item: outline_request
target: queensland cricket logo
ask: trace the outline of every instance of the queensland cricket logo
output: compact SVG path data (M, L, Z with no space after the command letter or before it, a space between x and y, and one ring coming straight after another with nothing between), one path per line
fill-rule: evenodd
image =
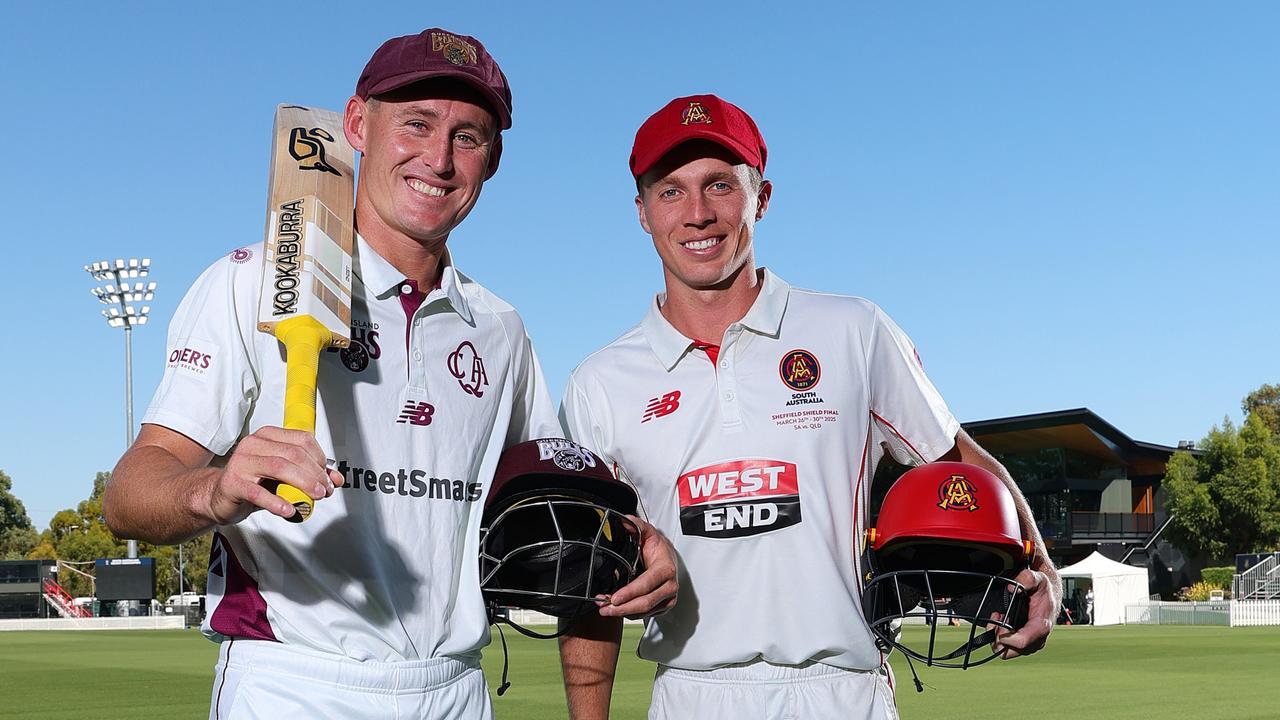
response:
M976 500L974 486L965 476L956 474L943 481L939 487L938 494L939 502L937 506L945 510L976 511L979 507Z
M702 106L700 102L690 102L688 107L683 110L681 116L681 124L686 126L692 124L712 124L712 118L706 109Z
M470 341L463 341L448 357L447 363L450 374L458 380L460 386L466 393L478 398L482 397L484 393L482 387L489 384L482 359Z
M330 165L326 158L325 142L334 142L335 138L327 131L322 128L293 127L290 132L289 145L289 152L292 157L299 162L299 170L314 170L326 172L341 176L341 172Z

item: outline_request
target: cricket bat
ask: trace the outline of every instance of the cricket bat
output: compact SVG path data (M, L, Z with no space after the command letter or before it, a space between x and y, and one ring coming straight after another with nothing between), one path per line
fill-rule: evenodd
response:
M282 103L276 110L271 156L263 274L257 326L260 331L274 336L284 345L286 356L285 427L314 433L316 420L316 388L320 352L329 347L348 347L350 339L354 202L354 151L345 138L339 113ZM291 522L301 522L312 514L313 500L302 491L284 483L269 481L266 487L296 507Z

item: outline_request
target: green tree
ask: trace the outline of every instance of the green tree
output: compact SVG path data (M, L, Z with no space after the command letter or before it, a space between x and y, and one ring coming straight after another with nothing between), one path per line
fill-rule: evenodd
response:
M1264 384L1247 395L1242 402L1242 409L1246 416L1257 415L1271 432L1275 435L1280 436L1280 385Z
M12 492L12 479L0 469L0 560L21 559L38 544L38 536L28 516L24 505Z
M47 529L41 533L27 554L30 559L53 559L65 562L89 563L98 559L124 557L127 553L127 542L113 534L105 523L102 512L102 498L110 478L110 472L97 472L90 495L74 509L64 509L54 515ZM139 543L139 556L155 558L157 597L162 601L179 590L178 573L179 565L177 547ZM211 533L184 543L183 556L184 590L204 592ZM76 573L63 571L58 579L73 596L87 596L93 594L91 581ZM92 573L91 568L78 564L77 569Z
M1192 554L1203 552L1216 561L1230 561L1236 553L1267 551L1280 545L1280 438L1267 427L1262 413L1252 412L1238 430L1228 419L1213 428L1202 442L1203 455L1197 457L1185 452L1175 453L1167 466L1164 486L1168 497L1166 507L1173 518L1170 526L1171 540Z

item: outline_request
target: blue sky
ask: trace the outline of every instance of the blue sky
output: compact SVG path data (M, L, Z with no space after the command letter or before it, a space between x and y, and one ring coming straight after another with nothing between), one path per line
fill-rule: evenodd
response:
M1280 267L1280 56L1274 44L1280 6L1262 3L643 3L618 11L605 4L257 4L7 3L0 7L0 88L9 105L0 117L9 171L0 175L10 263L0 293L8 319L0 461L38 526L87 495L95 471L112 468L124 446L123 337L101 320L82 264L104 257L151 256L160 288L150 324L134 334L135 416L141 417L163 369L165 327L184 291L205 266L236 247L261 242L271 121L278 101L341 108L368 56L382 40L435 25L480 37L503 66L514 88L515 112L500 171L450 242L457 264L521 309L556 396L574 364L639 320L662 279L655 253L635 220L626 162L635 128L671 97L710 90L742 106L756 118L769 144L773 202L756 235L757 259L797 286L870 297L912 334L932 378L962 421L1087 406L1137 439L1166 444L1199 437L1226 414L1238 420L1240 397L1263 382L1280 382L1275 268Z

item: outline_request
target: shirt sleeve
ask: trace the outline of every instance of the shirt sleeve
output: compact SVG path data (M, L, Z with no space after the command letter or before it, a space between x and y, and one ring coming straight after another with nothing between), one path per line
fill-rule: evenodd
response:
M581 387L575 373L570 375L560 407L559 418L565 437L591 450L604 459L603 449L604 445L602 434L592 415L586 394Z
M916 465L935 460L951 449L960 426L938 391L926 375L913 343L896 323L876 306L868 350L868 371L873 429L876 441L887 445L895 460L906 465Z
M515 373L514 396L512 404L512 415L505 443L506 447L533 439L561 436L561 429L556 417L544 376L537 355L527 334L522 332L512 360Z
M584 386L584 380L576 371L570 375L560 407L559 418L565 437L591 450L604 460L615 476L629 482L621 467L611 442L609 429L605 425L606 418L593 412L588 393Z
M254 290L260 283L251 267L235 267L225 258L206 270L187 292L174 315L167 333L165 371L142 422L159 425L181 433L217 455L224 455L237 442L257 396L258 389L252 354L252 338L257 299ZM236 296L251 293L251 298Z

